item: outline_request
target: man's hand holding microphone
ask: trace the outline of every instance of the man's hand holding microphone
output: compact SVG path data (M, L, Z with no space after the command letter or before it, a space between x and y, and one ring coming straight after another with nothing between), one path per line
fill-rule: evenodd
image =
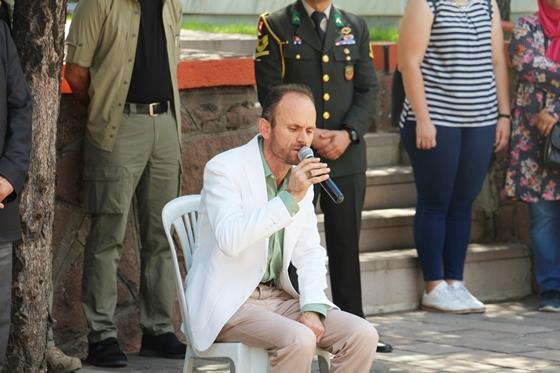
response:
M329 170L326 163L322 163L319 158L310 157L305 159L304 159L295 167L292 170L288 186L288 191L299 203L304 197L311 185L326 181L329 177L330 168Z

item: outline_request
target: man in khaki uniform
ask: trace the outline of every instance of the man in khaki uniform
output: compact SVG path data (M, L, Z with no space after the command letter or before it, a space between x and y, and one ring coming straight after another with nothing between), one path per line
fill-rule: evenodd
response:
M171 322L172 306L175 294L170 253L161 223L161 212L164 204L178 195L180 160L180 105L176 69L179 58L179 38L182 16L179 0L81 0L76 8L67 40L66 76L76 98L89 106L84 149L84 196L86 209L92 215L92 227L85 250L82 303L89 327L89 348L87 362L99 366L125 366L128 360L119 346L113 317L117 301L117 269L121 253L128 215L133 197L137 200L141 244L140 321L143 334L140 355L183 359L186 347L176 339Z

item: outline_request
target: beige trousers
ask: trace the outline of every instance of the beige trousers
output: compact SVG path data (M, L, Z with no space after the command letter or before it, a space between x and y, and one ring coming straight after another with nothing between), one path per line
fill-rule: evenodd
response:
M377 331L369 322L352 314L337 310L330 310L324 320L325 333L320 342L316 344L315 334L308 327L296 321L300 313L299 300L294 298L285 291L261 284L226 324L216 340L224 342L241 342L249 346L260 347L270 350L272 354L270 361L270 373L308 373L317 345L334 355L330 372L347 373L369 372L374 359L378 338Z

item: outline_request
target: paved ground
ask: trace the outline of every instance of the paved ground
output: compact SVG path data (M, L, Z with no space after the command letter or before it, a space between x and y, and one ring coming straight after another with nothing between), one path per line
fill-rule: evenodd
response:
M482 315L451 315L419 311L396 313L370 318L382 333L384 340L397 346L392 354L378 354L378 358L371 372L408 372L412 373L461 372L560 372L560 314L542 313L535 311L536 299L530 298L522 301L495 304L489 305L486 313ZM181 372L183 362L144 358L131 354L129 367L125 369L111 370L84 366L83 373L96 373L117 371L125 373L140 372ZM230 372L226 365L218 361L211 364L199 364L198 372ZM313 373L318 373L317 363L313 363Z

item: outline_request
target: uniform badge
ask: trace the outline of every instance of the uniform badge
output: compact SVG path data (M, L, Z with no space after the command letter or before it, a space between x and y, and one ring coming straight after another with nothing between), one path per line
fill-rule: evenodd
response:
M354 45L357 43L353 34L348 34L346 35L341 35L335 42L335 46L348 45Z
M354 66L352 65L346 65L344 69L344 76L347 81L353 80L354 78Z
M345 25L342 19L342 18L341 14L337 12L336 14L335 12L335 23L337 27L344 27Z
M301 45L303 41L302 38L296 35L295 34L292 40L293 45Z
M291 16L291 24L295 26L299 26L301 23L301 16L298 10L293 10Z
M344 35L350 35L352 32L351 28L347 26L341 29L341 33Z
M269 45L269 36L265 34L266 35L263 35L257 39L257 43L255 57L259 57L268 55L271 53L267 49Z

